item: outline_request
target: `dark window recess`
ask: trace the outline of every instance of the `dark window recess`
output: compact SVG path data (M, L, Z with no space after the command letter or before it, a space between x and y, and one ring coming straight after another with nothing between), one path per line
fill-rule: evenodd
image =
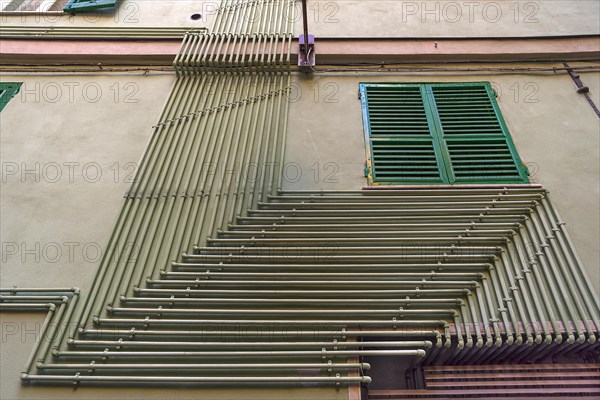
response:
M527 170L519 158L489 83L453 83L449 84L360 84L364 123L368 150L366 174L370 184L387 184L392 185L413 184L504 183L528 183Z

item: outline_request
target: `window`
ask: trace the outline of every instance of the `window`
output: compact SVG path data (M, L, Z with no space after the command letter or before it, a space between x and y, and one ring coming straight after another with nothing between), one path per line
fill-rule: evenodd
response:
M22 13L31 12L40 13L55 12L61 12L68 1L69 0L2 0L0 3L2 12L17 12Z
M500 111L489 83L446 83L442 84L361 84L360 88L367 147L367 165L366 172L370 184L438 184L473 183L528 183L527 170L520 160Z
M66 12L71 13L100 10L99 9L115 7L118 0L0 0L0 11L7 13L11 12L16 13L61 13Z
M0 83L0 110L1 112L8 102L18 93L22 83Z

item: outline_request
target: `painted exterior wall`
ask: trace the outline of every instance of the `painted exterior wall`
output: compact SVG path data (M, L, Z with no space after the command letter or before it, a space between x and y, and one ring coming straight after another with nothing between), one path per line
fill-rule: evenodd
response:
M600 10L598 2L585 0L581 1L565 1L543 0L534 2L517 0L513 1L407 1L387 0L381 1L340 0L336 1L311 1L309 19L316 37L507 37L597 34L600 23L595 15ZM299 33L300 24L295 24Z
M155 1L133 0L122 0L117 8L103 11L76 15L62 14L21 15L2 13L1 16L3 24L10 25L41 26L55 25L60 26L88 27L109 26L129 27L144 26L157 26L174 27L178 26L201 27L211 27L217 9L221 1L210 0L206 1L179 0ZM191 20L191 15L196 13L202 14L202 18L195 21Z
M318 37L503 37L582 35L597 34L600 29L600 22L597 17L600 12L600 4L594 0L575 0L567 1L545 0L531 1L525 0L503 1L465 1L331 0L309 0L309 21L312 32ZM197 1L187 0L154 1L136 0L122 0L116 11L76 15L1 15L2 23L7 25L50 26L115 26L125 27L168 26L203 27L210 28L220 4L218 0ZM299 0L291 17L295 21L297 35L301 29L301 8ZM202 17L195 21L191 20L190 15L200 13Z

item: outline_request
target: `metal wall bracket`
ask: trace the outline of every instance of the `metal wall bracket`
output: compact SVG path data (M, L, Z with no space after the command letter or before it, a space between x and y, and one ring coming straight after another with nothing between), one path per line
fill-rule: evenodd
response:
M316 65L315 48L315 42L314 35L310 34L308 36L308 43L306 43L304 34L299 35L299 42L298 65L299 67L309 69Z

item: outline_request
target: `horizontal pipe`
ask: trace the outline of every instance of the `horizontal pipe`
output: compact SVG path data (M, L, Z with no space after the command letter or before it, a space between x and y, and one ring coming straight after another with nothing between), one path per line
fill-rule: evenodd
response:
M339 194L357 194L366 193L369 191L376 192L383 194L392 192L402 194L427 193L439 195L472 193L476 194L481 193L497 193L498 191L508 193L528 191L535 192L543 191L543 186L540 184L479 184L475 185L463 184L455 184L453 185L412 185L390 186L381 185L373 186L365 186L361 189L337 190L295 190L287 189L278 191L279 194L287 195L302 194L322 195Z
M408 306L424 304L461 304L464 300L457 298L437 298L433 299L423 298L394 298L390 299L372 298L342 298L338 299L326 298L246 298L169 298L145 297L141 298L131 297L122 297L121 301L125 303L158 303L181 304L202 304L206 303L211 304L233 303L248 304L252 307L256 304L281 303L288 304L300 304L304 306L315 304L317 306L329 304L354 304L368 306L373 303L376 304L404 304Z
M164 278L177 277L202 277L211 278L230 277L249 278L247 279L268 277L279 278L305 278L309 279L322 278L346 278L349 280L357 280L370 277L375 279L388 278L398 278L402 277L420 279L426 278L445 279L457 278L470 279L481 279L483 274L475 273L429 272L419 273L418 278L414 272L354 272L350 274L346 273L328 272L309 272L305 273L299 272L218 272L211 271L197 272L169 272L163 271L160 276Z
M454 191L444 194L443 191L436 191L435 197L425 191L417 192L402 189L396 192L368 191L349 192L344 194L338 194L326 192L308 193L295 193L283 195L268 195L269 204L275 204L291 202L296 203L300 200L311 203L315 201L319 203L328 202L350 201L354 200L363 201L382 200L395 202L402 200L433 202L441 201L446 203L450 200L459 200L463 201L484 200L495 201L506 199L528 199L533 200L540 199L544 194L537 190L527 193L513 193L502 190L483 194L470 191L464 191L460 192Z
M18 288L0 288L0 293L12 293L15 295L19 295L29 293L60 293L64 292L71 293L79 293L80 289L75 287L67 288L49 288L51 289L43 288Z
M235 319L177 319L169 318L155 319L147 317L142 319L128 318L95 318L94 322L99 325L111 326L109 325L148 326L154 325L161 326L177 325L176 326L221 324L222 325L262 325L266 326L271 325L275 326L284 325L311 326L309 325L331 326L333 330L337 326L399 326L403 327L416 326L421 328L426 325L435 326L447 326L448 322L444 320L412 320L391 318L388 320L371 320L367 319L337 320L333 321L329 319L324 320L318 319L277 319L273 320Z
M223 316L234 314L235 315L278 315L282 314L289 315L347 315L345 314L354 315L362 314L377 315L396 315L400 316L407 315L453 315L457 312L453 309L403 309L402 307L395 309L321 309L317 310L311 309L291 309L287 308L275 309L252 309L210 308L201 309L195 308L140 308L128 307L126 308L107 306L108 312L114 314L123 314L166 315L181 314L198 316L203 315L215 314Z
M133 291L138 294L152 293L153 294L164 294L170 296L177 294L188 296L195 295L225 295L229 294L234 295L248 295L252 296L259 295L283 295L287 296L296 295L336 295L345 297L358 294L356 290L312 290L268 289L264 290L258 289L224 290L219 290L207 289L197 290L189 288L183 289L137 288ZM413 295L424 296L433 296L437 295L441 296L451 294L470 294L469 290L464 288L444 289L424 289L417 288L409 290L391 290L387 289L379 290L360 290L360 295L399 296Z
M364 286L404 286L424 288L440 286L444 287L449 286L465 287L476 286L478 283L474 281L443 281L420 279L416 276L414 280L356 280L352 281L342 280L283 280L279 279L273 280L251 280L253 281L242 280L155 280L149 279L145 282L150 285L175 286L185 285L202 286L248 286L250 282L252 286L289 286L293 285L298 286L310 286L314 287L319 286Z
M156 358L163 357L176 358L181 357L187 359L191 357L233 357L237 358L248 357L326 357L340 357L371 356L375 355L380 356L400 356L421 357L426 355L426 351L422 349L410 350L332 350L322 349L318 350L276 351L277 350L260 351L187 351L183 352L167 351L114 351L110 350L98 351L54 351L53 356L58 358L67 357L101 357L105 359L129 357L144 358Z
M285 336L316 338L335 337L430 337L439 335L438 330L421 330L417 329L403 330L364 330L338 329L332 327L332 329L322 330L310 328L303 330L278 330L268 329L265 331L259 328L255 330L245 330L241 332L238 330L226 330L220 329L210 330L198 330L194 331L186 330L151 330L147 329L139 330L133 328L125 330L103 329L97 329L81 328L80 333L85 336L110 336L115 338L130 337L177 337L238 337L242 334L246 337L272 337Z
M0 303L0 310L9 311L42 311L52 309L56 307L54 303Z
M43 26L39 27L29 25L27 26L11 26L3 24L0 28L0 38L5 39L70 39L74 40L97 39L155 39L178 40L186 33L202 33L207 32L207 28L193 27L121 27L116 26L106 27L96 27Z
M305 223L329 223L338 225L350 223L367 222L389 223L397 221L401 222L412 221L427 221L427 223L437 223L443 221L461 221L469 223L473 221L479 222L490 221L521 221L525 219L524 214L494 214L484 213L476 210L471 213L467 213L463 215L417 215L413 214L400 216L396 215L378 216L363 215L353 216L337 216L333 217L323 216L315 217L290 215L290 214L275 216L241 216L237 218L238 223L254 223L258 222L271 224L276 223L280 224Z
M297 210L301 209L318 208L323 209L334 208L337 210L351 210L355 207L357 208L378 209L381 207L391 207L390 202L376 202L372 201L354 202L320 202L315 200L300 202L271 202L265 203L259 202L256 206L271 210L275 209L281 211L290 208ZM395 201L392 205L407 208L416 207L420 209L433 209L444 206L447 211L449 207L476 207L487 206L497 208L503 208L506 206L533 206L535 199L527 200L505 200L501 199L497 201L495 199L490 201L446 201L445 199L433 202L418 201L410 202Z
M376 229L370 230L362 230L349 232L336 230L335 231L319 229L316 231L320 239L330 237L337 238L344 240L352 236L361 236L363 240L367 241L371 238L376 241L375 237L384 236L394 236L400 240L407 239L405 236L410 236L408 239L423 239L422 236L453 236L462 235L478 237L480 235L510 235L514 233L514 229L490 229L476 230L468 229L448 230L385 230L381 231ZM289 231L263 230L253 231L254 230L230 231L219 231L220 236L252 236L260 238L297 237L302 237L306 236L314 239L315 235L315 231L309 231L297 229Z
M248 214L252 216L257 215L266 215L273 214L279 217L287 215L295 216L296 215L322 215L326 216L337 215L357 215L366 214L370 216L377 215L391 215L396 216L406 214L412 215L419 214L445 214L452 213L456 214L473 213L478 213L501 212L506 213L510 212L517 213L526 213L531 209L523 207L479 207L469 208L454 208L450 207L444 208L410 209L412 208L402 209L372 209L365 207L362 209L344 209L340 208L332 210L306 209L292 209L292 210L273 208L248 210Z
M201 269L210 271L233 270L239 269L244 270L254 269L268 271L273 269L278 270L278 269L288 271L298 269L305 271L315 270L324 271L341 270L346 271L356 269L365 270L365 264L355 264L351 263L335 264L329 264L317 263L309 264L277 263L262 264L218 263L194 263L188 262L184 263L174 262L170 264L173 269ZM465 261L461 263L449 263L445 262L433 263L424 262L422 263L404 263L378 264L368 263L369 270L399 270L413 269L422 270L429 268L433 270L458 269L483 269L488 270L494 265L490 263L482 263Z
M193 363L179 363L175 364L161 363L123 363L115 364L90 362L92 363L70 364L65 363L51 364L37 364L37 370L48 370L79 369L92 371L99 370L212 370L219 370L223 369L230 370L258 370L271 369L276 370L299 369L316 369L339 370L357 369L368 370L372 367L369 363L263 363L205 363L201 364Z
M266 384L289 383L370 383L372 379L366 376L312 377L308 377L292 376L288 377L274 376L256 377L240 376L229 376L219 377L211 376L207 377L165 376L90 376L80 375L41 375L23 374L21 380L27 382L31 381L40 382L71 382L75 383L84 382L94 383L109 382L134 383L229 383L237 384L244 383L259 383Z
M163 347L168 348L202 348L206 347L211 348L271 348L275 349L280 348L320 348L335 347L358 348L381 347L386 348L423 347L430 348L433 344L429 341L376 341L372 342L364 341L348 342L335 340L327 342L304 342L300 341L290 342L266 342L250 341L246 342L242 341L236 342L196 342L188 341L184 342L162 341L126 341L120 340L116 341L96 340L69 340L68 344L74 346L93 346L127 348ZM187 350L183 352L177 352L169 351L169 355L183 355L192 353Z

